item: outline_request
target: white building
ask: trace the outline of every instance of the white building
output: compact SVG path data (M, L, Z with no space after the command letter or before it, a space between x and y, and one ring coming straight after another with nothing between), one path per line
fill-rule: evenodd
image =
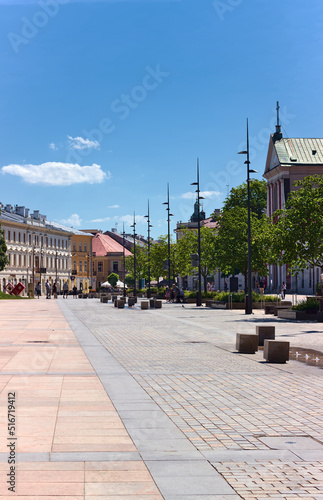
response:
M45 284L48 279L52 285L57 282L58 291L62 290L63 283L70 278L71 268L71 241L72 231L65 227L47 221L45 216L36 211L30 214L30 210L22 206L0 205L1 211L0 220L6 243L9 263L4 270L0 273L1 287L3 291L9 281L14 285L21 281L26 288L25 295L29 288L33 291L37 283L41 281L42 293L45 293Z

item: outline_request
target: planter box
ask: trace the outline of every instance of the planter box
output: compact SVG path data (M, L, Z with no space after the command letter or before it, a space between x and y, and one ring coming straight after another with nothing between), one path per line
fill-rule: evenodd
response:
M278 317L284 319L296 320L301 321L312 321L323 322L323 313L319 312L318 312L314 314L309 314L305 312L307 311L284 310L279 310L278 313Z

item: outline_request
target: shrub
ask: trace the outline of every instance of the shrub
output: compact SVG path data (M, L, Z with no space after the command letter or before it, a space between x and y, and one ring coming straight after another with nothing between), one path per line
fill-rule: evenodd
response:
M319 303L317 299L313 298L308 298L302 301L298 304L292 307L293 310L300 311L311 311L309 310L318 311L319 309Z

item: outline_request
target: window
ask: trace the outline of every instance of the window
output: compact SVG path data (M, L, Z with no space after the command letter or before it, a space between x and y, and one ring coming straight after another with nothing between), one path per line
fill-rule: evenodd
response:
M21 234L19 231L18 236L18 241L20 244L21 240Z
M13 235L13 241L16 241L16 233L14 230Z
M118 262L113 262L113 272L116 272L117 274L118 270Z
M82 252L82 244L83 243L79 242L79 251Z
M87 261L85 261L84 264L84 271L87 272Z
M53 246L53 241L51 237L50 240L50 246Z
M73 251L76 252L76 242L73 242Z
M302 275L301 288L304 288L304 270L302 270Z
M10 230L8 230L7 234L7 238L9 242L11 239L11 234Z
M98 262L98 272L103 272L103 262Z
M23 242L26 243L26 233L23 233Z
M73 269L76 270L76 261L73 261Z
M82 261L79 261L79 271L82 272Z
M18 267L21 267L21 255L19 255L18 258Z
M54 240L54 245L56 248L56 237Z
M31 245L31 236L29 233L29 245Z
M85 241L84 246L84 252L87 252L87 244Z

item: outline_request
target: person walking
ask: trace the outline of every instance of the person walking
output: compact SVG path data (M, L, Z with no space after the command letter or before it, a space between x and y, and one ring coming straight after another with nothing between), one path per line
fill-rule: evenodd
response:
M67 300L68 294L68 285L67 281L66 281L63 286L63 298L66 298Z
M287 287L284 281L283 280L281 287L281 297L284 301L285 298L286 290Z
M51 286L48 280L46 282L46 299L50 299L51 297Z
M53 291L54 299L57 299L57 287L56 282L54 282L53 287Z
M36 293L38 300L41 294L41 285L39 281L36 286Z
M77 299L77 289L76 285L74 285L72 291L73 289L73 299Z

